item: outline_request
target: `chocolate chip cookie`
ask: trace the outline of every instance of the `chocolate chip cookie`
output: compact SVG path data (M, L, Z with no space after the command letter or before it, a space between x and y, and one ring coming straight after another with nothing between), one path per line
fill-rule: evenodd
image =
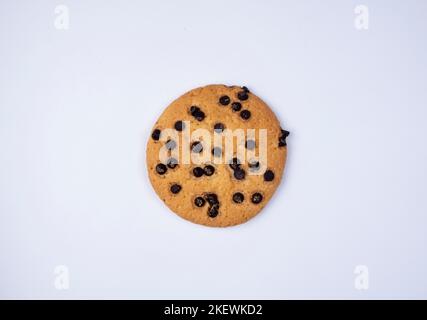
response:
M213 227L226 227L244 223L259 213L266 205L280 184L284 170L287 154L287 139L289 132L282 129L274 113L264 102L245 87L218 85L209 85L188 92L170 104L160 117L152 130L147 146L147 165L150 181L156 192L169 208L183 218L195 223Z

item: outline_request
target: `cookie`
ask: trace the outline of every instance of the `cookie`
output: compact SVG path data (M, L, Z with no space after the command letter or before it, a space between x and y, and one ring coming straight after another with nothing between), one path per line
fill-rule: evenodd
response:
M155 191L170 209L183 218L198 224L214 227L226 227L241 224L256 216L267 204L274 194L282 179L287 155L287 138L289 132L282 129L278 120L273 112L264 102L245 87L218 85L208 85L188 92L170 104L155 124L147 145L147 167L150 180Z

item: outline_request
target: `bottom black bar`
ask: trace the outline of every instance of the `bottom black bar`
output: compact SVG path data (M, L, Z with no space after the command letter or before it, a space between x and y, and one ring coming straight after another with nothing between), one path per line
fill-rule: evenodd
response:
M148 316L153 319L279 319L292 315L317 317L324 315L331 317L343 318L348 316L365 317L376 315L383 317L386 315L401 316L406 318L412 313L416 314L424 310L427 305L425 301L273 301L269 300L247 301L195 301L189 300L179 301L60 301L1 301L0 305L3 312L11 311L16 316L29 314L33 317L37 315L44 316L73 316L77 317L86 316L95 316L122 317L128 314L143 320Z

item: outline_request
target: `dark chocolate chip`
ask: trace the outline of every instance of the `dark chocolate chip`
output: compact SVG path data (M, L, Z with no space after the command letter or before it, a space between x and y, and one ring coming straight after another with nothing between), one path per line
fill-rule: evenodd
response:
M251 116L251 112L248 110L244 110L240 112L240 114L241 118L245 120L249 120Z
M282 137L280 137L279 140L279 147L283 147L287 146L287 143L286 138Z
M242 86L242 90L248 93L250 93L250 91L246 86Z
M240 204L244 202L244 195L242 193L238 192L233 195L233 201L238 204Z
M209 193L205 195L205 198L207 201L211 206L214 205L219 204L218 198L216 194L212 193Z
M197 167L193 169L193 175L198 178L203 176L204 174L204 170L202 168L198 167Z
M178 163L177 159L173 158L169 158L167 162L167 166L171 169L175 169L177 167Z
M200 108L196 106L191 106L190 109L190 114L194 116L197 112L200 112Z
M250 169L254 170L254 171L259 169L260 167L260 162L258 161L250 161L248 165Z
M222 149L219 147L214 147L212 150L212 155L215 157L221 157L222 153Z
M190 109L190 113L195 119L199 121L203 121L205 117L205 114L199 107L195 106L191 106Z
M163 175L167 172L167 168L166 165L162 164L158 164L156 167L156 172L161 175Z
M223 132L225 128L224 124L220 123L216 123L214 126L214 131L218 133L222 133Z
M219 206L217 205L213 205L213 206L209 208L208 212L208 216L212 218L214 218L218 216L219 214Z
M195 141L197 142L193 142L191 146L191 149L193 153L201 153L203 150L203 144L201 142Z
M204 169L204 174L207 176L212 176L215 172L215 168L211 165L207 165Z
M162 130L156 129L152 132L152 135L151 136L153 140L158 141L160 139L161 131Z
M170 189L173 194L178 194L182 189L182 187L178 184L173 184Z
M263 199L263 197L261 193L254 193L252 196L251 201L252 199L252 203L257 204L261 203Z
M196 199L195 197L194 203L196 207L203 207L205 205L206 201L201 197L197 197Z
M281 128L281 133L283 136L288 137L290 133L289 131L282 129Z
M244 170L239 168L234 171L234 177L238 180L244 180L246 174Z
M250 150L254 150L256 146L256 142L253 140L247 140L245 144L245 147Z
M176 142L172 140L168 140L166 143L166 147L168 150L172 150L176 148Z
M219 100L219 103L224 106L228 105L230 102L231 101L229 96L225 95L223 96L221 96Z
M282 147L287 146L287 142L286 140L290 133L291 132L282 129L281 132L281 136L279 138L279 147Z
M199 110L200 111L196 111L194 114L195 119L199 121L203 121L205 118L205 114L204 112Z
M273 181L275 177L275 175L273 171L269 170L267 170L264 174L264 180L268 182Z
M232 110L232 111L237 112L239 112L242 108L242 106L240 102L233 102L231 106Z
M185 129L185 125L183 121L179 120L181 121L177 121L174 126L177 131L183 131Z
M236 170L240 168L241 164L240 160L239 159L235 157L236 158L233 158L229 163L229 167L230 165L231 169Z
M239 92L238 92L237 96L239 100L244 101L248 99L249 97L248 92L244 90Z

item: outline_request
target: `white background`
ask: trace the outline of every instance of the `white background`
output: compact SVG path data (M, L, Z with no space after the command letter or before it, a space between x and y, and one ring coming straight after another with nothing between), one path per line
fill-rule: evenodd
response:
M427 298L427 164L427 1L421 1L227 1L64 1L70 16L70 30L56 30L54 8L62 2L0 0L0 298L278 298ZM212 229L188 223L169 211L151 189L145 170L145 146L153 124L170 101L192 88L213 83L245 85L269 104L290 132L288 164L285 179L273 200L260 215L245 225L227 229ZM359 3L369 6L369 30L356 30L354 9ZM54 268L60 264L69 267L70 290L56 290ZM355 290L355 266L366 265L369 269L369 290Z

